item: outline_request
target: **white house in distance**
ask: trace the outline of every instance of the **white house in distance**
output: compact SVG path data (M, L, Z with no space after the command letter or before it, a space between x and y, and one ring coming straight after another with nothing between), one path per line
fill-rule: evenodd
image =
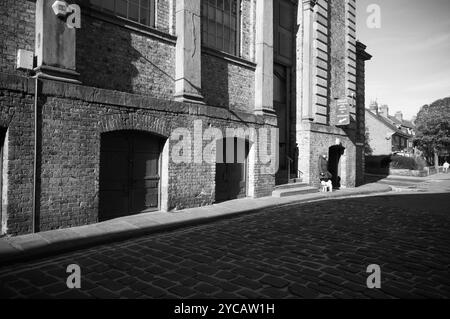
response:
M366 108L366 130L368 134L368 140L367 142L372 151L372 155L381 155L396 154L408 156L412 156L414 153L413 139L415 135L415 126L413 121L404 120L402 112L396 112L395 116L389 115L389 109L387 105L380 105L376 102L372 102L368 110Z

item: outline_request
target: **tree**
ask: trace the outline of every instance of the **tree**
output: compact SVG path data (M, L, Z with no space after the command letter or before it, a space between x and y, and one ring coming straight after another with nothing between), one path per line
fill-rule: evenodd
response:
M437 168L439 164L439 154L448 154L450 151L450 96L436 101L429 105L424 105L419 112L415 121L417 133L413 143L423 152L427 158L434 157L434 164Z

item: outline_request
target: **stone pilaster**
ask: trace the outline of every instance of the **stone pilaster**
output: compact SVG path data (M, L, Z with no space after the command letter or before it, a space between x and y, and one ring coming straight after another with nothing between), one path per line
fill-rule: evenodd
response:
M273 0L258 0L256 3L256 22L255 61L257 65L255 73L255 108L254 112L257 114L274 114L273 105Z
M35 46L35 54L37 58L37 63L36 72L42 78L58 79L71 82L77 82L78 73L76 71L76 29L68 26L65 19L56 16L52 8L54 1L50 0L36 0L36 23Z
M200 18L201 10L201 0L176 0L176 33L177 37L176 50L176 65L175 88L175 99L178 101L196 103L203 103L203 97L201 93L201 22Z
M298 5L302 7L299 9L299 16L301 13L302 19L302 25L301 54L301 59L302 71L298 74L301 78L297 80L298 85L302 87L297 89L298 95L301 91L301 120L313 121L314 117L313 113L312 90L313 57L312 47L313 41L313 26L314 18L313 20L314 7L316 2L312 0L302 0L304 1Z
M314 8L313 38L312 83L312 103L314 114L314 118L315 122L323 124L328 124L329 110L329 100L328 96L329 84L329 63L330 59L329 54L329 24L328 15L329 5L327 0L318 0Z
M354 119L356 115L355 103L356 93L356 0L345 0L345 37L346 49L345 62L346 86L345 88L347 97L353 101L351 111L351 115Z

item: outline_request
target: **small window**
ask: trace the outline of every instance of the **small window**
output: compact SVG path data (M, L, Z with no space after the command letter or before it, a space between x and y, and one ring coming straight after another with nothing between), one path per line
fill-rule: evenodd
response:
M240 24L240 0L202 0L202 44L208 47L234 55L238 55Z
M155 0L90 0L90 4L94 7L104 12L124 18L146 26L155 27Z

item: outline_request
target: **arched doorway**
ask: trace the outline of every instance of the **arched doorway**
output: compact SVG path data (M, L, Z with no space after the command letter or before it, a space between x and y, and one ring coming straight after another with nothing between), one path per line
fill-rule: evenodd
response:
M342 145L338 144L340 145L334 145L329 148L328 163L328 170L332 175L332 180L333 188L338 190L341 186L341 167L340 163L341 157L344 153L345 149Z
M215 193L215 202L221 202L234 199L243 198L247 196L248 176L248 164L249 142L246 140L235 137L236 138L228 138L217 140L216 156Z
M100 173L99 220L101 221L146 211L159 210L160 206L160 167L161 157L164 141L162 137L149 133L137 131L116 131L102 134L101 139L100 162Z

